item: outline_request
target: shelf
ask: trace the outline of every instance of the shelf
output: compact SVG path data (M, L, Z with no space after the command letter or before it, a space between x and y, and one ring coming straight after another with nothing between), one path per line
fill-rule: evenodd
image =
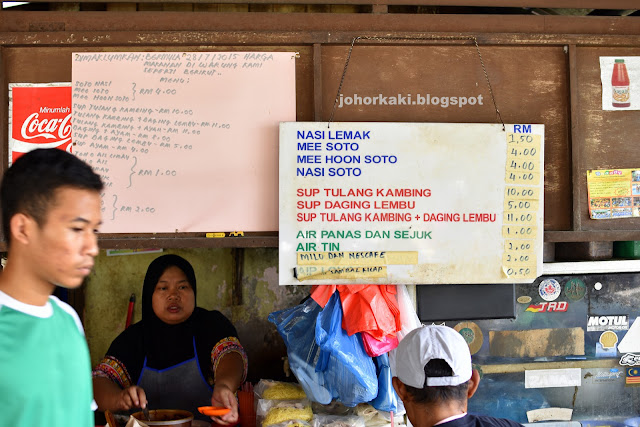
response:
M547 275L587 274L600 273L613 273L640 272L640 260L609 260L605 261L589 261L567 262L563 262L543 263L542 275Z

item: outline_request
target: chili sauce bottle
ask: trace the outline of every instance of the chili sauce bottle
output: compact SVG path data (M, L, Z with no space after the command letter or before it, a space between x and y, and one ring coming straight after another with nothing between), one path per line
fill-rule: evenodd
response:
M630 107L630 83L624 59L615 59L615 61L612 76L612 107Z

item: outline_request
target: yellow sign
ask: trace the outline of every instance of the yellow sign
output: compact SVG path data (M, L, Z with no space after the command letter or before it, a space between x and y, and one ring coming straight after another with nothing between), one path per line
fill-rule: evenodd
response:
M640 217L640 168L636 169L623 169L591 170L587 171L587 179L590 219L603 219L636 217Z

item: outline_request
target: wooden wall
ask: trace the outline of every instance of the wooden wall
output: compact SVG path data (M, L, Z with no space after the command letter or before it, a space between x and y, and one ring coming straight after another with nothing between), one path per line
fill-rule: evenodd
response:
M71 53L78 51L229 51L268 50L300 52L296 68L297 120L329 120L333 111L335 121L478 122L499 122L496 105L505 123L541 123L545 125L545 242L640 240L639 219L589 220L587 207L586 170L612 167L625 168L640 167L640 153L634 140L640 126L637 112L607 112L600 109L599 56L620 55L628 56L640 54L640 26L636 17L598 17L400 14L378 13L309 13L309 7L302 13L244 12L15 12L3 11L0 26L1 94L5 100L0 113L7 117L7 82L71 81ZM355 42L341 91L344 96L406 93L445 96L483 96L483 106L459 108L415 105L333 108L349 49L355 37L366 37ZM277 247L277 234L271 230L238 238L206 239L201 234L154 235L154 244L166 247ZM149 235L106 235L101 238L102 248L139 247L149 245ZM2 122L3 165L7 152L7 126ZM491 101L488 77L496 104Z

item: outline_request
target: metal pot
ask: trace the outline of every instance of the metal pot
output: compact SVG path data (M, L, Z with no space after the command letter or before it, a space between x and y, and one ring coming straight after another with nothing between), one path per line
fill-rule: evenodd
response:
M147 421L142 411L132 414L133 417L149 426L160 427L191 427L194 417L192 413L184 410L168 409L161 409L157 410L149 410L150 421Z

